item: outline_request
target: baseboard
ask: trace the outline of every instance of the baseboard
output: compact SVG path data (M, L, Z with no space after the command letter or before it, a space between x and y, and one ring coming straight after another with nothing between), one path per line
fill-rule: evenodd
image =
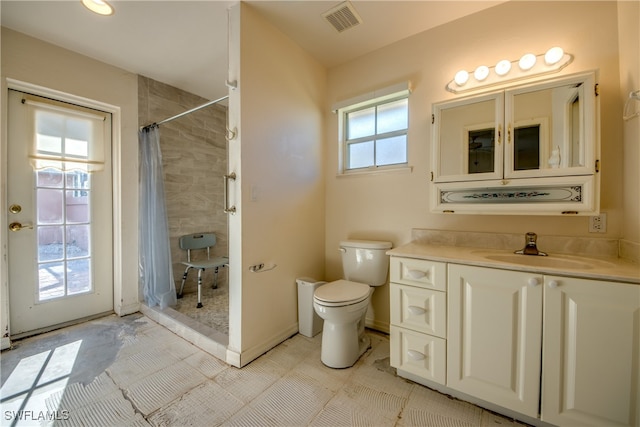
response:
M114 310L117 315L121 317L141 311L141 305L138 301L136 303L125 305L116 306Z
M241 352L240 357L240 367L244 366L273 348L284 341L297 333L298 333L298 323L296 322L282 332L259 344ZM234 364L232 363L228 361L228 363Z
M229 364L238 368L242 367L241 362L241 354L231 350L230 351L227 347L225 362Z
M378 321L374 319L369 318L365 318L365 327L389 334L390 334L390 328L389 323Z
M11 342L9 337L2 337L0 343L0 350L2 350L9 349L11 346Z

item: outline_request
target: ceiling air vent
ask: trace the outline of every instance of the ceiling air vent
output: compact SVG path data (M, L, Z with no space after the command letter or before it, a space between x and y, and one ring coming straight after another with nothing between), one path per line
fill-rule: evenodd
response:
M322 15L324 19L332 25L338 32L342 32L361 23L361 19L352 4L348 1L346 1L329 10Z

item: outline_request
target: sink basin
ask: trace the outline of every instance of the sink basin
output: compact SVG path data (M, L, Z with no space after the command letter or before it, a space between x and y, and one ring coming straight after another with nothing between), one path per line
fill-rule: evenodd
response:
M531 266L552 268L561 269L584 270L588 270L608 263L597 260L590 261L585 261L566 257L556 256L536 256L513 254L495 254L491 255L487 255L485 258L492 260L522 265Z

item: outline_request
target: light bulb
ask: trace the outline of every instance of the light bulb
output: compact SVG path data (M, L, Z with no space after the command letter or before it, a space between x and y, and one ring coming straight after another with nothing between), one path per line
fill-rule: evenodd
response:
M496 73L500 76L504 76L505 75L510 71L511 67L511 62L507 60L501 60L496 64L495 69Z
M521 70L526 71L532 68L535 64L537 59L535 55L530 53L527 53L520 58L519 62L519 66Z
M547 65L551 65L555 64L560 61L563 57L564 56L564 52L562 48L558 47L551 47L545 54L544 59L545 57L545 62Z
M463 86L467 82L469 77L469 73L465 70L461 70L456 73L456 74L454 78L455 83L459 86Z
M113 7L107 2L103 0L81 0L82 4L91 11L98 14L106 16L113 15L114 11Z
M488 77L489 73L489 68L486 66L482 65L478 67L477 67L474 72L474 76L476 80L481 81L485 80Z

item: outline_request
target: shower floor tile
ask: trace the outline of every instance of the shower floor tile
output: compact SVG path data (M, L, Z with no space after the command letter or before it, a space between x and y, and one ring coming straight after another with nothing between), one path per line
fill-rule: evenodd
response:
M225 335L228 335L229 325L229 304L228 299L229 295L227 283L219 283L218 288L214 289L209 285L203 284L202 287L201 300L203 307L197 309L197 290L185 287L182 298L178 299L176 306L172 308L196 321Z

